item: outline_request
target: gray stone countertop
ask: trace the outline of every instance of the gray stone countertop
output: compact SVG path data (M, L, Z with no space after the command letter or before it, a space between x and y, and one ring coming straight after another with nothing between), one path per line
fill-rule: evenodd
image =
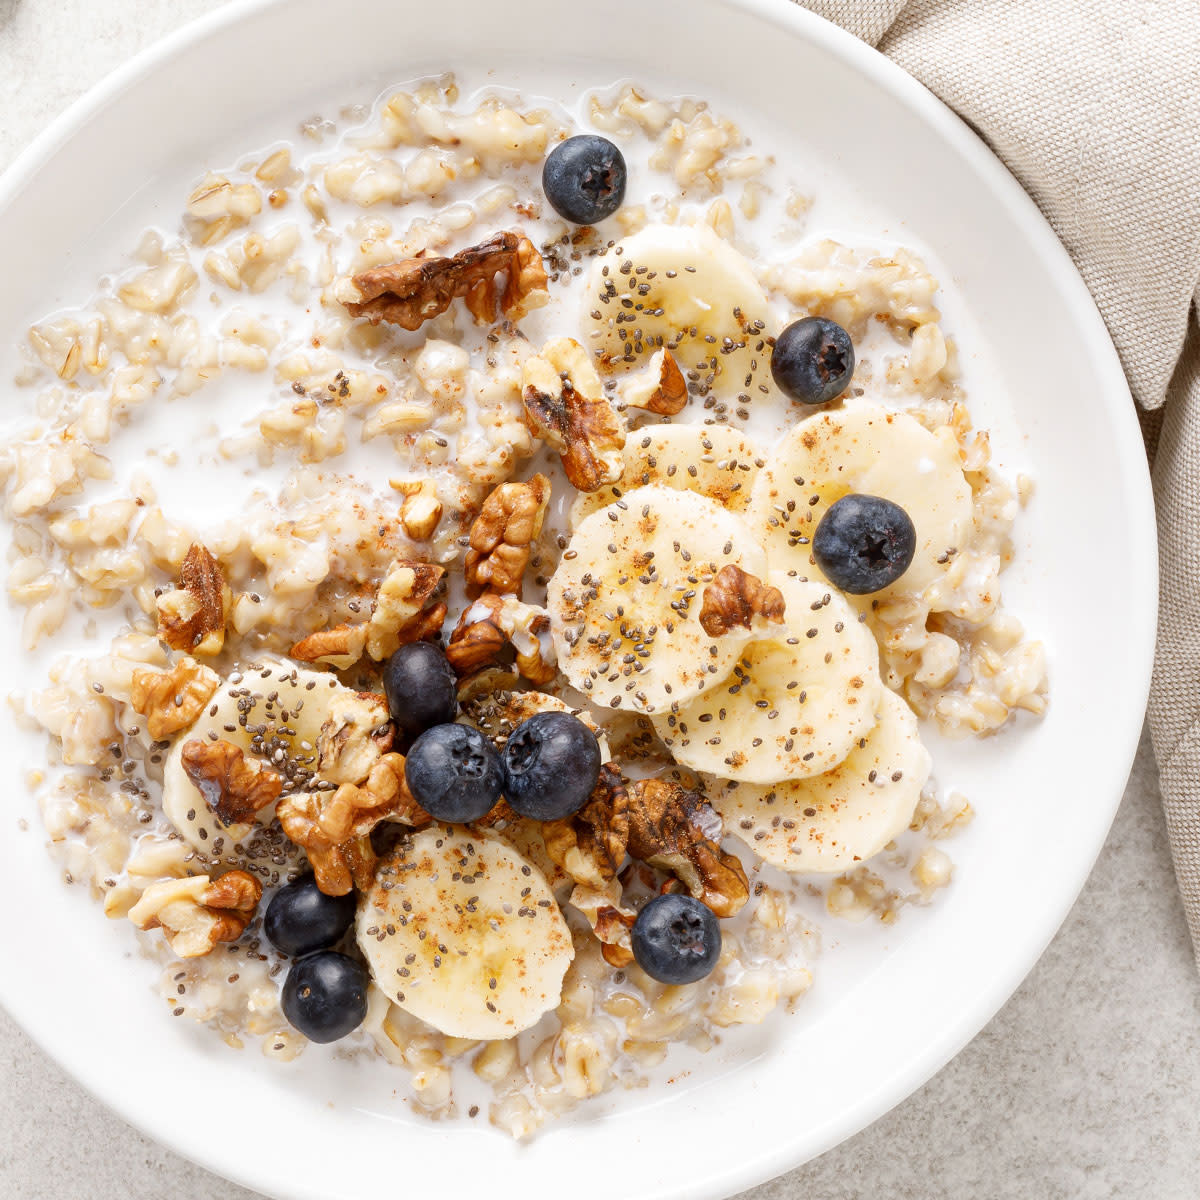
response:
M1024 984L986 1029L932 1081L870 1128L806 1166L746 1194L741 1200L850 1200L861 1196L900 1200L1196 1200L1200 1195L1200 988L1172 872L1152 753L1144 737L1115 825L1089 882L1062 929ZM250 1200L250 1195L144 1138L101 1107L0 1012L0 1197L11 1200ZM0 168L85 88L163 34L218 6L211 0L0 0Z

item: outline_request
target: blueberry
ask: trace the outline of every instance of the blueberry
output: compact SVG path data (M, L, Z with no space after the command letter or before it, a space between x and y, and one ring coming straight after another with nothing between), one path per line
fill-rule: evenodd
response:
M457 678L440 646L429 642L417 642L402 646L388 659L383 672L383 685L391 717L401 731L411 737L415 736L434 726L453 721L457 713Z
M829 507L818 524L812 542L813 556L827 579L844 592L860 595L876 592L892 584L902 576L912 561L916 547L916 531L910 518L903 508L889 500L870 495L851 493L842 497Z
M474 727L460 724L442 724L427 730L413 743L405 762L406 779L410 791L419 804L437 820L459 823L480 819L495 805L503 788L503 770L500 758L486 737Z
M274 947L283 953L297 958L317 950L326 949L338 941L355 918L356 900L352 892L343 896L329 896L319 890L312 873L307 873L277 890L267 906L263 928L268 939Z
M575 813L587 800L597 782L601 764L600 746L595 735L580 719L566 712L552 711L536 714L518 725L507 741L503 755L505 797L513 809L522 816L544 821L560 819Z
M777 386L794 401L811 406L823 404L841 395L851 381L855 366L854 347L848 334L839 324L823 318L807 317L790 324L777 336L771 358L772 375Z
M368 973L362 965L346 955L326 950L299 959L291 966L282 991L282 1010L289 1023L312 1042L327 1043L344 1037L360 1025L367 1012Z
M668 893L653 898L639 913L632 930L632 949L638 965L651 977L664 983L677 985L695 982L710 974L721 953L721 935L717 918L705 904L686 894Z
M620 207L624 197L627 174L625 161L618 147L605 138L591 134L571 137L557 146L545 160L542 177L542 185L547 200L561 217L576 224L593 224L610 216Z

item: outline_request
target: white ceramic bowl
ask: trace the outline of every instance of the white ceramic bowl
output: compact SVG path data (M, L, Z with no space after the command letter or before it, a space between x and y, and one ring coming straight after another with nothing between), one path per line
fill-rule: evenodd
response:
M1053 704L1044 722L954 755L956 777L979 816L955 848L957 880L935 909L878 937L872 957L830 970L799 1011L738 1056L711 1055L687 1078L560 1125L521 1147L477 1124L429 1125L407 1117L392 1094L387 1067L364 1071L313 1051L285 1068L171 1020L150 988L152 971L132 954L130 934L63 882L43 850L34 807L13 778L0 854L0 907L9 915L0 1001L81 1083L133 1124L201 1164L264 1192L297 1199L356 1200L384 1189L498 1200L563 1192L579 1199L725 1196L792 1167L863 1127L920 1085L977 1032L1017 986L1066 915L1104 840L1135 750L1148 686L1155 618L1154 520L1141 440L1118 361L1093 304L1063 250L1024 193L971 132L929 94L875 52L783 0L662 0L626 13L547 0L445 0L429 6L362 0L275 0L231 5L142 55L75 106L28 150L0 183L0 342L15 342L29 319L63 301L128 245L112 240L123 219L153 219L164 178L258 144L249 129L287 130L312 110L315 91L367 100L381 85L460 65L495 67L495 80L536 78L540 63L591 87L631 76L666 94L680 89L761 112L779 137L827 157L859 190L885 199L898 236L933 245L989 344L1011 412L985 411L983 419L1022 430L1024 443L1011 447L1038 479L1037 499L1020 524L1019 564L1006 579L1006 594L1050 644ZM29 686L46 663L21 657L13 616L0 631L10 686Z

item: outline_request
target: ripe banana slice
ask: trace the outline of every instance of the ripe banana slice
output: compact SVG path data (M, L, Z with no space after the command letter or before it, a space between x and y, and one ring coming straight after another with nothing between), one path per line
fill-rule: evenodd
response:
M542 874L511 847L493 835L440 824L406 838L378 864L375 884L362 901L357 921L357 939L378 986L402 1008L449 1036L474 1039L506 1039L528 1028L559 1003L563 978L574 954L569 928Z
M628 491L623 498L583 518L547 587L547 603L559 666L573 686L595 704L650 713L690 699L731 671L752 631L739 627L715 639L699 625L703 589L728 562L761 579L766 567L765 553L742 519L708 498L658 485Z
M903 507L914 523L918 545L911 566L897 582L880 594L919 592L944 573L950 557L964 546L972 526L972 495L963 473L954 435L947 427L931 433L910 416L873 406L821 413L800 422L786 435L755 480L747 519L765 543L772 567L795 570L811 579L823 578L811 555L811 539L827 507L851 491L883 497Z
M883 691L875 639L841 595L825 584L803 581L782 571L771 571L768 582L784 595L785 622L747 644L729 675L700 696L652 717L657 732L679 764L730 779L762 784L817 775L838 765L875 724Z
M705 225L685 226L651 225L623 241L593 262L584 305L584 343L608 366L633 367L665 344L683 368L715 376L712 386L723 392L749 390L744 381L752 358L757 365L752 370L769 378L768 359L755 347L767 325L768 301L747 259Z
M885 689L878 724L838 767L820 776L767 786L727 783L710 793L711 803L724 820L726 829L741 838L765 861L793 873L837 873L871 858L907 827L930 773L931 758L920 741L917 719L901 697Z
M747 436L725 425L648 425L627 434L624 450L624 471L618 486L609 486L592 493L580 493L570 512L570 526L575 529L584 517L614 501L632 488L654 484L709 496L730 512L741 513L749 506L753 482L764 459L760 448Z
M298 668L289 663L266 662L234 672L223 682L203 714L176 738L164 762L163 811L184 839L207 856L235 862L245 857L233 850L259 828L271 824L274 807L260 811L257 822L222 825L182 767L182 748L190 740L211 740L210 733L241 748L247 759L276 768L288 780L302 780L319 769L323 726L333 712L337 716L341 743L326 739L327 764L337 776L347 757L358 751L372 721L375 727L389 719L382 696L375 705L340 684L333 676Z

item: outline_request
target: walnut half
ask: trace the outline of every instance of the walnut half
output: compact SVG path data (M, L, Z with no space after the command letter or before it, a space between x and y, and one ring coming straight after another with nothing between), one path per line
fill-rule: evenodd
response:
M629 822L628 850L631 856L675 875L692 896L703 901L720 918L732 916L749 901L749 884L740 860L720 849L721 820L699 793L662 779L645 779L627 783Z
M475 598L486 590L520 596L523 576L532 552L532 544L541 532L551 492L549 480L540 473L526 481L501 483L486 498L471 528L468 548L464 562L467 596Z
M549 301L548 280L540 254L527 237L507 230L449 257L421 256L371 269L339 287L337 297L354 317L365 316L374 324L385 321L411 331L419 328L424 322L446 311L456 297L463 297L470 312L480 324L496 320L496 277L504 273L506 280L499 297L499 308L507 319L515 321Z
M284 781L282 776L270 768L248 762L241 748L225 740L212 741L193 739L184 743L181 752L181 764L185 773L221 823L226 827L252 822L258 812L274 803L282 793Z
M733 564L726 564L704 589L699 624L710 637L721 637L737 625L749 629L757 616L771 623L783 623L786 602L778 588L765 585L762 581Z
M136 670L132 675L131 706L146 718L148 731L152 739L162 740L192 724L200 715L220 684L220 678L214 671L190 657L183 657L167 672Z
M182 958L199 957L210 953L218 942L233 942L240 937L253 917L262 894L261 884L245 871L233 870L213 880L204 875L178 879L168 879L151 884L128 913L129 919L141 930L161 928L174 953Z
M620 418L604 393L602 382L585 348L573 339L561 338L548 342L538 354L526 360L523 369L523 398L527 426L560 455L569 481L580 491L591 492L620 480L624 467L625 433Z
M391 820L419 828L432 820L411 796L405 780L403 756L391 751L377 760L363 784L344 784L331 792L310 792L290 796L280 803L278 814L285 835L305 850L320 890L329 895L345 895L355 886L364 891L371 883L377 861L368 836L381 821Z

